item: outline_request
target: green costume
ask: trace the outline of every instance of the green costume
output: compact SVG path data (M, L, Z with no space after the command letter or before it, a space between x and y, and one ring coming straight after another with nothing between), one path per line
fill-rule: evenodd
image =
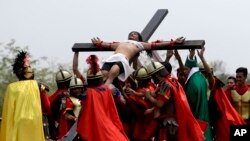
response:
M207 99L207 83L205 78L199 70L198 66L197 68L197 62L195 58L195 60L191 60L187 59L185 65L191 69L190 73L185 85L185 90L190 107L192 112L196 119L198 119L206 122L209 124L208 102ZM208 124L208 127L205 133L205 135L206 141L212 141L212 136L210 127Z

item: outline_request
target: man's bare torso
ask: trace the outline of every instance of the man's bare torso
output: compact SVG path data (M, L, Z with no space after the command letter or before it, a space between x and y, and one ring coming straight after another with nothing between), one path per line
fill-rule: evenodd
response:
M115 51L115 55L116 53L120 53L122 54L129 60L135 56L138 52L140 52L139 48L137 48L135 44L131 43L127 43L123 42L119 44Z

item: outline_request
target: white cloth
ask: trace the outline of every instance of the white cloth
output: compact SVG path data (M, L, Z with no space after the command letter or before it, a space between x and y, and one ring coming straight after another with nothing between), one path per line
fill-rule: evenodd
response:
M117 62L121 62L123 66L124 72L125 73L122 73L118 76L119 80L123 81L124 82L134 71L134 70L131 66L130 68L129 62L123 54L119 53L115 54L114 54L110 56L110 57L105 60L105 62L111 62L109 63Z
M199 71L199 67L193 67L190 71L190 72L185 83L185 85L193 74Z
M123 42L130 43L131 43L135 45L140 51L145 50L143 45L141 45L143 44L137 41L131 40L126 40Z

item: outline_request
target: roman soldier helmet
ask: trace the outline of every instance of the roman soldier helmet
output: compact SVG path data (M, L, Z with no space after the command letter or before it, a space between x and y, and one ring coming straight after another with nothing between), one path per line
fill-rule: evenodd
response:
M76 88L83 88L83 83L81 79L74 77L73 77L70 82L69 88L71 89Z
M98 57L95 55L90 55L86 60L87 64L89 64L89 68L87 72L87 82L88 86L98 86L102 84L103 84L103 75L100 69L98 62Z
M134 74L135 79L140 80L145 80L151 78L151 77L148 73L145 67L141 67L135 71Z
M160 62L153 62L153 61L146 67L149 75L155 74L157 72L165 68Z
M13 68L13 72L18 78L20 80L33 79L34 77L33 71L30 66L30 58L27 52L25 51L19 51L19 52L14 60L14 63L12 64ZM25 74L28 74L26 73L30 73L32 74L30 78L26 78Z
M72 74L69 72L65 70L60 69L56 74L56 81L57 83L61 83L69 81L72 77Z
M200 71L205 71L204 66L202 62L201 61L198 65ZM213 70L213 69L209 63L207 63L210 69Z

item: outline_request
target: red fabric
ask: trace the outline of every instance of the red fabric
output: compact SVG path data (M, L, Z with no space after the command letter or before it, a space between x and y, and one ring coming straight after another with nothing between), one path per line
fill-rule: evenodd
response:
M241 118L237 112L232 106L225 93L222 88L218 88L220 89L216 89L214 95L215 93L215 99L219 109L222 114L222 117L216 121L216 140L219 141L229 141L230 133L230 125L242 125L246 124L242 118Z
M135 140L142 141L149 140L153 137L157 127L157 122L154 118L154 113L148 114L149 115L144 115L145 110L151 108L152 108L152 104L148 101L141 99L143 98L135 95L131 95L130 97L131 101L131 104L130 102L133 111L134 111L136 115L135 119L135 123L134 127L133 136L135 139ZM154 92L155 87L153 87L150 85L149 84L146 88L146 89L150 89L150 91ZM143 88L138 88L136 91L140 93L142 93L146 90Z
M58 89L56 92L49 97L49 100L51 104L55 102L58 98L60 95L61 94L65 91L67 91L67 89Z
M73 124L74 122L73 123L68 121L69 120L66 120L64 113L64 111L61 111L60 114L61 115L59 119L58 135L59 140L60 139L65 136Z
M70 99L71 98L66 98L66 108L61 115L63 116L60 117L59 128L59 133L58 138L60 139L67 134L67 133L73 125L76 122L73 120L67 120L65 117L65 115L66 111L71 110L73 110L74 106L74 105Z
M249 89L249 85L247 84L246 84L243 86L235 85L235 90L241 95L245 94L245 92Z
M112 94L111 90L106 86L99 86L101 87L91 88L87 88L87 95L86 102L79 117L78 122L77 131L83 140L92 141L127 141L128 139L125 134L120 120L117 111Z
M41 90L40 94L41 96L41 100L42 110L43 114L47 114L50 118L51 117L51 113L50 104L49 98L45 90Z
M168 76L167 80L173 89L174 93L175 104L176 112L176 116L177 122L179 126L178 128L178 132L177 137L178 135L178 140L183 141L202 141L204 138L204 131L202 131L201 127L193 115L191 111L187 100L186 95L180 83L176 79L169 77ZM176 88L176 83L179 86L177 87ZM204 124L201 125L203 125L202 127L204 127Z
M60 111L55 111L55 109L53 109L54 102L55 103L56 103L58 99L63 92L67 91L67 89L58 89L54 94L49 97L49 99L51 106L52 119L54 120L53 123L58 121L59 125L58 129L54 129L57 131L52 131L57 133L54 133L58 135L55 135L59 138L62 138L65 134L65 129L68 129L67 124L67 122L63 114L65 109L64 109Z
M73 110L74 106L74 105L70 98L68 98L70 97L66 98L66 111L69 110Z

